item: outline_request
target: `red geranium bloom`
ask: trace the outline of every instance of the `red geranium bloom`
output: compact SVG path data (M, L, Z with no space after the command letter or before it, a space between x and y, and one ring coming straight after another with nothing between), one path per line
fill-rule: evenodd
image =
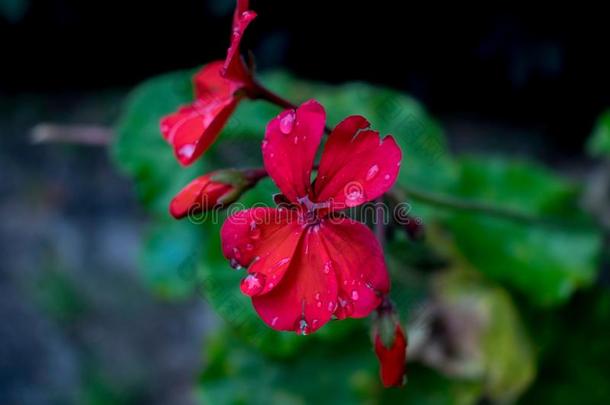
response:
M291 204L289 208L255 208L239 212L226 220L221 232L223 254L235 265L248 267L248 275L242 282L241 291L251 297L254 307L265 323L275 329L306 333L316 331L334 316L339 319L365 317L381 302L381 296L389 291L389 280L381 247L371 230L363 224L346 217L339 217L337 211L375 199L391 188L399 171L401 152L391 135L381 140L378 132L367 129L370 124L361 116L349 116L332 131L324 148L315 182L310 182L315 155L325 129L325 110L313 99L294 110L286 110L268 124L262 146L265 169Z
M161 131L165 139L173 146L175 155L181 164L188 165L192 163L213 144L240 100L254 84L249 70L239 52L239 45L244 32L249 23L256 17L256 13L247 10L249 5L249 0L238 0L237 6L234 17L231 44L225 61L215 61L206 65L194 76L195 94L196 100L191 104L181 107L178 111L163 118L160 123Z
M385 388L391 387L402 386L404 383L406 357L407 342L403 331L399 324L396 324L392 343L388 348L384 344L379 333L376 334L374 343L375 347L375 352L378 358L380 365L380 377Z

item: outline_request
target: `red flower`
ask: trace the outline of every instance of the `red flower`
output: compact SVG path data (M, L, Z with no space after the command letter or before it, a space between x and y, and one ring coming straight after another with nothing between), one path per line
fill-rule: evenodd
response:
M160 123L161 131L165 139L173 146L175 155L181 164L188 165L192 163L212 145L239 102L254 85L250 72L239 52L239 45L244 32L249 23L256 17L255 13L247 10L249 4L249 0L238 0L233 23L233 31L230 47L225 61L215 61L206 65L194 76L195 94L196 99L192 104L181 107L178 111L163 118Z
M324 148L315 183L310 180L316 152L324 132L325 112L320 104L313 100L305 103L296 110L286 110L268 124L262 147L265 168L291 205L287 208L255 208L239 212L226 220L221 232L224 255L234 264L248 268L248 276L242 281L242 293L252 297L253 306L265 323L277 330L287 330L305 333L316 331L334 316L340 319L366 317L381 301L381 296L389 290L389 280L381 247L371 230L361 223L346 217L339 217L337 211L375 199L391 188L398 174L401 157L400 149L391 136L381 139L378 132L367 129L370 124L362 116L349 116L332 131Z
M194 214L209 210L213 208L231 203L235 200L236 187L229 182L218 181L214 179L218 172L214 172L199 177L192 181L175 196L171 201L169 209L171 215L177 219L182 218L190 214Z
M375 336L375 352L378 358L380 365L380 375L384 387L402 386L404 382L407 343L403 330L397 322L396 324L392 343L388 345L384 344L383 340L378 330Z

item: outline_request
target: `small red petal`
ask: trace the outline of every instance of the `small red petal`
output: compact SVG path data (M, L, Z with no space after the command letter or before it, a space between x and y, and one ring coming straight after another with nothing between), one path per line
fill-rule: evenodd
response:
M175 154L180 163L185 166L191 164L209 148L217 138L237 104L238 100L231 96L224 98L215 98L204 101L197 101L191 105L180 108L178 112L169 115L163 118L160 123L161 131L165 139L173 146Z
M321 203L329 201L333 210L338 210L353 207L375 199L390 189L396 180L399 171L402 154L393 137L389 136L382 139L376 131L367 130L368 122L362 116L351 116L342 121L330 134L322 155L315 186L315 201Z
M385 388L391 387L402 386L404 381L406 357L407 342L403 332L400 326L396 325L394 341L390 348L385 347L378 333L375 337L375 352L378 358L380 365L380 377Z
M227 52L227 56L221 74L228 79L246 84L251 82L250 74L241 57L240 52L240 44L246 29L251 22L255 19L257 15L254 11L248 10L249 2L238 2L234 15L230 47Z
M225 61L213 61L202 67L193 77L193 81L195 88L195 93L196 99L203 100L218 98L224 98L232 95L242 87L242 84L231 80L229 80L221 75L221 71Z
M199 177L192 181L175 196L170 203L170 214L177 219L183 218L188 215L202 212L210 209L217 205L220 198L224 196L234 189L231 185L216 182L209 180L215 173L211 173L203 176Z
M286 110L268 123L262 149L265 168L283 194L293 203L298 203L300 199L307 197L311 188L311 174L316 152L324 132L325 120L325 112L322 106L315 100L309 100L295 110Z

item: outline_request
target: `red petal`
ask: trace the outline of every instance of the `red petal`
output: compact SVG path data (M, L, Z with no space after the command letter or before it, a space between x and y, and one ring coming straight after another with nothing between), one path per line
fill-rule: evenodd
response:
M255 208L239 212L227 219L223 225L221 232L222 246L224 256L231 261L232 265L248 267L248 272L252 277L247 278L242 285L242 291L248 295L264 294L278 285L290 263L302 233L302 227L295 218L296 212L284 209L265 208Z
M177 219L183 218L189 214L195 214L212 208L218 204L220 198L233 189L231 185L210 181L214 173L210 173L203 176L199 177L192 181L173 198L170 204L170 214Z
M276 288L267 294L253 296L252 301L256 310L265 323L276 330L295 331L302 334L314 332L329 321L336 307L337 287L337 280L333 272L328 270L328 263L330 259L327 254L322 239L322 232L320 228L310 227L304 235L282 280Z
M299 199L308 196L311 185L311 173L317 148L324 133L325 119L325 112L322 106L316 100L309 100L295 110L286 110L268 123L262 149L265 168L283 194L292 202L297 203Z
M382 295L389 291L390 284L382 250L374 234L368 227L361 223L348 218L324 219L322 231L325 245L329 255L332 259L332 268L336 276L339 289L338 294L338 305L335 314L339 319L350 317L356 318L365 317L380 304Z
M230 46L227 52L227 55L222 72L223 76L229 79L240 82L248 83L251 81L249 72L242 59L240 53L240 43L245 31L248 26L257 16L254 11L248 10L249 6L249 1L238 1L233 20L232 33Z
M384 388L403 385L405 369L407 341L400 326L396 325L394 342L391 348L385 348L378 333L375 338L375 351L380 363L380 375Z
M160 124L162 133L165 139L173 146L175 155L181 164L186 166L192 163L211 146L217 138L237 104L239 99L230 96L222 98L211 98L204 101L197 100L193 104L182 107L177 112L164 117Z
M196 99L205 100L217 98L225 98L231 96L242 87L242 85L226 78L221 75L221 70L225 62L221 60L219 61L214 61L207 64L203 67L194 75L193 80L195 88L195 93Z
M342 121L330 134L322 155L317 179L315 185L315 201L320 202L331 201L333 210L337 210L352 207L377 198L391 188L398 174L402 154L394 139L390 136L380 139L378 132L364 129L370 125L362 116L351 116Z

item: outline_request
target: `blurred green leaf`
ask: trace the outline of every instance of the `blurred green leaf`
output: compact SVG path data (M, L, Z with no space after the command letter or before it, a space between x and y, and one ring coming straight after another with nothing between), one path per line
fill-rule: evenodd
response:
M607 110L599 117L587 144L587 148L590 154L597 157L604 156L610 156L610 110Z
M519 403L528 404L547 404L568 405L576 403L587 404L610 404L610 387L607 382L610 371L610 297L610 291L606 288L596 288L586 294L578 294L567 307L556 313L535 313L531 315L529 321L540 348L542 364L536 384L525 394Z
M269 404L352 404L363 403L363 398L372 394L379 389L376 375L374 371L374 358L370 352L366 353L369 343L361 337L346 341L341 346L319 345L309 347L292 360L271 360L262 356L257 352L243 346L225 333L208 346L209 364L200 381L201 404L242 404L246 405Z
M541 305L551 305L563 302L579 287L590 285L596 277L601 246L601 234L594 227L589 225L578 205L577 188L535 164L497 158L469 158L461 160L459 166L459 180L450 190L450 195L455 195L556 220L567 226L539 223L525 223L483 214L454 211L447 215L445 222L451 230L458 247L475 267L493 279L503 282L525 294L534 302Z
M527 388L534 379L536 366L531 344L518 313L508 293L501 288L486 282L476 273L468 273L454 269L439 276L435 281L435 292L450 325L461 325L455 332L448 328L446 332L454 343L450 345L456 353L457 363L450 366L453 373L463 371L465 375L477 376L482 383L484 392L487 397L502 402L512 402Z
M19 22L25 15L28 9L30 4L30 0L0 0L0 15L10 22L15 23Z

